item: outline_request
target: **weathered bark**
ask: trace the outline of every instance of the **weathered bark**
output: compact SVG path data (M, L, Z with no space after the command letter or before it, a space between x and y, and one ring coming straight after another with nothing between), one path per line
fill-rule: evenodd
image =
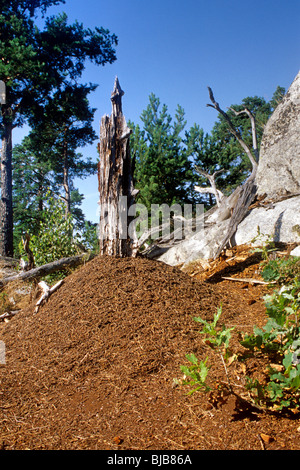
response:
M28 259L28 264L26 265L26 269L27 271L35 268L35 264L33 252L31 250L29 245L30 241L30 235L27 233L26 233L24 238L22 238L22 242L25 253L26 252Z
M0 286L6 285L10 282L20 280L24 280L29 281L33 279L38 279L43 277L47 275L58 271L62 271L68 268L73 268L85 263L92 259L95 256L91 255L84 254L80 255L61 259L45 265L37 267L29 271L22 272L18 274L7 277L0 280Z
M12 192L12 131L13 127L11 121L4 116L3 121L2 143L1 162L1 188L0 211L0 255L4 256L13 257L13 215Z
M239 132L235 128L226 112L223 111L215 99L212 90L208 87L210 99L213 104L206 105L214 108L224 117L227 122L229 130L234 137L236 138L240 145L247 155L252 165L252 170L251 174L244 184L236 189L235 192L224 201L225 207L230 201L230 197L233 201L235 203L230 205L231 215L230 223L226 235L220 242L219 248L216 253L215 258L219 256L227 244L231 242L239 224L245 217L249 209L249 207L255 198L256 192L255 178L258 164L259 157L257 141L257 137L255 119L251 112L246 108L243 110L238 112L230 108L237 115L244 113L246 113L251 121L252 131L252 150L243 140ZM223 209L219 206L219 210Z
M100 161L98 167L100 218L99 230L100 254L106 254L114 256L127 257L132 257L136 256L138 245L135 230L128 234L128 229L134 218L132 215L128 217L128 210L135 202L135 191L133 185L129 140L131 131L127 126L125 118L122 112L122 97L124 93L121 89L118 79L116 78L113 91L111 96L112 106L112 112L111 116L103 116L101 121L99 150L100 154Z
M238 188L240 191L238 199L236 204L233 210L228 229L224 239L220 241L220 244L215 256L216 259L221 253L228 243L234 245L233 238L237 230L238 226L242 221L248 213L249 207L253 201L255 197L256 193L255 176L255 171L248 179L243 186Z

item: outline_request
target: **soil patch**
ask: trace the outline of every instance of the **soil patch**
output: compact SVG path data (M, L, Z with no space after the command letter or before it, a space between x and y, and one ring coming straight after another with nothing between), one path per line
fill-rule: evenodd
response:
M210 395L199 393L188 395L188 388L176 384L176 379L182 379L180 365L187 364L186 354L193 353L201 360L208 356L212 359L211 384L217 384L224 379L224 370L221 362L203 342L194 315L210 320L222 302L223 320L227 327L235 327L235 336L240 331L252 332L254 324L260 326L266 322L263 298L267 286L223 280L228 274L243 277L259 276L258 259L241 260L244 264L238 270L236 264L230 272L230 262L211 273L201 271L192 275L158 262L142 258L128 259L97 257L66 278L62 286L35 315L34 307L26 308L7 323L0 323L0 338L6 346L6 363L0 366L0 445L4 449L58 450L101 449L114 450L227 450L300 449L300 434L297 420L274 414L267 414L230 395L214 400ZM243 387L246 371L235 362L229 369L231 380ZM262 365L252 363L254 369Z

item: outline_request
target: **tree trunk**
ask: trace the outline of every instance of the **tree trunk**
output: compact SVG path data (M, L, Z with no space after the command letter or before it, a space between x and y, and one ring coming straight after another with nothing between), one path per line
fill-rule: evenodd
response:
M121 89L117 77L111 97L112 105L112 112L111 116L103 116L101 121L100 136L100 161L98 167L100 218L99 230L100 254L107 254L112 256L129 257L135 257L137 252L138 247L136 233L132 223L134 216L128 215L128 211L135 202L134 196L136 192L134 191L132 173L129 140L131 131L127 126L125 118L122 112L122 97L124 93Z
M10 121L7 122L4 117L2 139L1 166L1 188L0 211L0 255L3 256L13 257L13 216L12 193L12 131L13 127Z

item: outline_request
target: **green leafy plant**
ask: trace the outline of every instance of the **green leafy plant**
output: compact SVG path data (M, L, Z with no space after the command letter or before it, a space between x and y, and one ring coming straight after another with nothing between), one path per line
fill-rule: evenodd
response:
M220 319L222 312L222 306L217 309L217 313L214 314L213 322L209 322L199 317L195 317L194 320L199 323L203 324L203 329L199 332L207 336L207 338L205 341L209 346L213 348L217 348L220 353L222 348L225 353L225 358L226 356L229 345L229 341L231 337L231 331L235 328L227 328L227 330L223 324L221 330L216 327Z
M194 320L202 324L204 328L199 332L205 336L204 343L213 349L216 349L222 361L226 374L230 390L231 388L225 360L226 361L230 355L229 352L229 343L231 336L231 331L235 328L227 328L227 330L223 324L221 330L217 327L222 311L222 305L214 315L213 321L209 322L199 317L195 317ZM185 385L196 386L190 393L200 390L207 392L212 389L206 384L206 379L210 368L207 364L208 357L203 361L198 361L194 354L185 356L193 364L190 366L181 366L181 369L185 376L185 380L181 384ZM190 378L186 381L186 377Z
M34 255L36 265L43 265L62 258L72 256L78 253L75 241L73 237L74 225L73 227L72 215L65 215L65 205L63 201L48 195L46 207L43 212L43 216L40 225L38 235L31 237L31 249Z
M299 409L300 403L300 327L299 323L300 307L300 283L296 277L291 285L282 287L282 288L265 297L266 307L266 312L269 318L264 328L260 329L255 326L253 335L246 335L240 343L245 347L256 353L262 354L269 359L268 376L266 383L261 383L248 377L247 384L247 389L255 392L255 400L268 406L271 405L278 410L283 410L288 408Z
M194 387L189 393L190 394L200 390L206 392L212 390L206 383L206 379L210 368L207 364L208 357L203 361L199 362L194 354L190 354L185 357L191 362L191 366L186 366L182 364L181 369L184 375L184 379L182 382L183 385L188 385Z
M86 220L84 226L81 231L80 236L80 243L84 251L88 251L92 253L98 253L99 251L99 240L97 230L97 224L87 221Z
M295 277L300 275L300 257L290 257L286 259L279 259L271 260L264 266L261 274L263 278L266 282L270 282L275 281L279 284L286 283L293 280Z
M250 394L250 400L257 405L267 410L288 411L300 411L300 327L299 319L300 313L300 280L296 277L288 284L276 289L264 298L268 320L264 327L260 328L254 325L253 334L243 335L240 344L255 357L263 363L267 363L266 369L260 371L260 378L246 376L245 388ZM230 382L226 364L238 359L244 361L249 357L249 352L238 356L231 353L229 347L231 336L231 332L234 328L219 327L219 322L222 312L221 306L215 314L213 320L209 322L199 317L193 319L204 326L200 332L205 336L204 343L217 352L221 358L227 378L228 384L227 391L244 400L242 396L237 394L233 389ZM181 366L181 370L184 374L184 380L180 383L194 387L190 393L201 390L207 392L213 390L207 383L208 373L211 366L207 365L208 358L200 362L193 353L185 357L190 361L191 366ZM219 388L225 389L221 383Z
M65 257L70 257L78 254L77 240L74 236L74 228L72 216L65 214L65 205L62 200L52 196L48 193L39 228L38 234L30 237L30 248L33 254L36 267L47 264ZM48 276L50 281L61 277L62 273L55 273ZM27 257L21 241L19 247L20 253L25 260Z

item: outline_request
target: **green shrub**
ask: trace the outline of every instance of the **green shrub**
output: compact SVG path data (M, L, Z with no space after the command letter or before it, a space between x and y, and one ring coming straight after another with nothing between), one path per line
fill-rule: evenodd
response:
M46 204L40 224L38 235L31 236L30 247L33 253L36 265L39 266L58 260L65 257L69 257L77 254L78 252L73 235L74 227L71 214L65 215L65 204L61 199L55 198L48 195Z
M209 322L199 317L195 317L194 320L202 324L203 324L203 329L199 332L205 336L204 343L217 351L221 359L227 376L229 388L231 388L228 376L225 362L229 356L229 343L231 336L231 331L235 328L228 328L227 330L223 324L220 329L218 325L222 311L222 307L220 307L214 315L213 321ZM181 370L184 374L184 379L182 382L183 385L187 385L195 387L189 394L199 390L207 392L212 389L207 385L206 380L210 368L207 364L207 358L203 361L199 361L193 353L185 357L191 362L192 366L181 366Z
M256 394L255 400L268 406L272 405L276 410L282 410L287 408L298 409L300 405L300 327L299 323L300 309L300 283L296 277L289 286L285 286L269 295L265 297L266 307L266 312L269 318L264 328L260 329L255 326L253 335L245 335L241 343L244 347L249 349L255 353L260 353L269 358L268 376L267 383L263 384L248 378L247 383L247 388Z
M229 346L232 328L219 327L218 323L220 319L222 309L220 308L210 323L198 317L194 319L204 326L200 333L205 335L205 344L217 351L222 360L226 374L230 392L235 394L229 381L226 365L226 360L230 359L230 361L238 359L244 361L249 358L249 353L264 364L268 364L266 371L262 371L261 378L246 377L245 387L250 393L250 398L254 403L267 409L283 411L298 411L300 407L300 279L299 273L300 259L290 258L286 260L278 260L270 261L264 268L265 280L287 281L285 285L279 287L264 298L268 320L264 327L260 328L254 325L253 334L246 334L239 340L241 345L248 351L238 356L230 353ZM207 392L212 389L206 383L209 370L206 359L200 362L193 354L185 357L191 362L191 366L180 366L185 378L182 384L193 386L191 393L198 390Z
M264 266L261 274L264 280L267 282L277 281L279 284L286 283L293 280L295 277L300 276L300 257L290 257L287 259L279 259L271 260Z
M191 365L190 366L182 365L180 370L184 373L184 378L182 382L181 381L182 385L188 385L194 387L189 393L190 395L196 391L202 390L206 392L212 390L206 383L206 379L210 368L207 364L207 358L203 361L199 362L194 354L190 354L185 357L190 361Z
M79 253L77 246L77 239L74 235L74 227L72 217L70 214L66 216L65 211L65 203L60 199L53 197L48 194L39 227L39 231L37 235L32 235L30 239L30 248L33 254L35 265L40 266L53 262L62 258L74 256ZM51 281L65 276L61 273L55 273L47 276L47 280ZM19 244L19 250L24 260L28 259L21 241Z

